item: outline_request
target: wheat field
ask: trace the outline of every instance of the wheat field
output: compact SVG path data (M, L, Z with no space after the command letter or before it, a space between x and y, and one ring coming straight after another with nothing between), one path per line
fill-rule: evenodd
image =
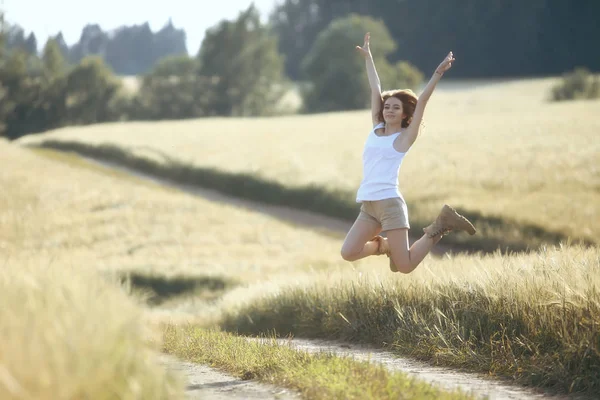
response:
M564 264L559 275L554 268L545 269L543 285L551 287L560 282L571 287L567 292L580 297L582 289L594 284L596 275L589 276L586 268L595 268L599 250L567 246L554 251L511 256L491 255L457 255L438 258L429 255L415 272L409 275L389 274L386 257L371 257L352 263L342 260L339 254L342 238L279 220L275 217L212 201L130 176L81 160L76 157L45 150L30 151L0 141L3 159L15 167L0 174L2 186L12 188L0 197L2 229L0 233L0 246L8 257L29 258L51 260L54 265L80 265L103 272L140 272L165 276L218 276L238 281L240 285L220 299L227 309L251 303L250 299L268 292L280 293L282 284L312 284L316 282L350 282L360 279L402 285L427 287L434 283L458 281L493 287L495 291L525 284L520 273L539 264L554 263L557 257L576 258L584 256L585 262L573 262L573 271L564 271ZM527 297L531 289L516 290ZM507 284L494 286L500 279ZM203 312L189 308L194 314ZM232 300L237 297L239 304Z
M1 220L0 247L7 256L51 260L56 265L82 265L108 274L133 272L166 277L184 276L190 278L219 277L237 282L242 290L248 282L259 282L266 287L271 282L279 282L286 276L308 276L315 270L334 268L347 269L350 265L339 256L340 243L339 238L314 232L264 214L254 213L232 205L217 203L108 170L67 155L44 150L33 152L0 141L2 157L14 167L1 173L1 186L11 188L0 195ZM388 268L385 262L376 263L373 259L369 265L384 271Z
M407 200L412 219L426 221L433 218L444 201L466 211L479 213L485 217L506 219L537 226L572 237L596 242L600 227L600 148L596 135L600 128L600 101L547 102L549 90L557 81L556 77L542 79L441 84L429 102L421 135L405 159L400 173L400 187ZM314 184L327 189L345 191L351 202L361 179L361 151L371 122L367 110L313 115L302 115L271 118L218 118L151 123L137 122L66 128L22 139L23 144L39 143L49 139L82 142L88 144L113 144L144 157L162 159L161 153L189 165L214 168L231 173L253 173L260 177L292 187Z
M217 119L153 123L126 123L64 129L10 143L0 140L0 154L8 167L0 171L0 225L0 244L8 270L6 285L19 268L36 264L64 267L67 273L53 278L74 287L70 296L86 305L81 285L95 271L110 277L128 273L165 280L176 276L192 281L230 282L207 299L193 293L161 306L143 306L144 297L129 296L131 313L152 327L166 323L191 322L205 327L220 326L252 333L273 329L308 335L392 343L405 352L443 363L506 376L531 384L590 390L598 385L593 367L598 360L597 340L600 276L599 248L565 244L524 254L454 255L439 259L429 255L411 275L390 274L384 255L349 263L340 258L341 238L234 206L212 201L91 164L72 155L18 146L51 138L137 147L145 155L152 148L187 162L238 172L253 172L294 186L312 182L352 190L360 177L360 152L369 124L365 111L263 119ZM551 80L502 82L466 88L449 87L433 95L424 131L403 165L401 186L409 201L424 203L418 212L437 211L440 200L486 213L529 221L574 233L596 234L599 209L598 143L593 136L600 126L600 119L593 111L599 102L546 103L543 96ZM99 320L119 322L109 316L123 311L108 305L124 303L122 290L96 283L109 294L94 305L105 307L102 315L80 309L76 323L92 326ZM27 326L17 324L4 339L13 361L24 356L22 342ZM57 359L76 356L54 343L66 337L63 329L37 353L54 349ZM47 270L32 269L22 283L45 288ZM53 321L41 316L47 311L39 307L23 311L39 321L40 331ZM61 292L48 289L43 295L55 299L58 309L70 303L60 303ZM7 305L21 300L2 290L0 296ZM154 379L166 390L173 388L166 378ZM136 327L129 332L133 341L142 337ZM138 361L150 369L149 359Z
M465 347L469 325L446 310L446 322L440 322L438 313L449 305L456 311L461 303L481 318L513 319L515 310L522 310L525 326L534 331L518 332L520 337L501 336L501 343L512 343L511 349L518 348L519 343L539 348L532 357L552 366L555 375L544 376L544 383L570 385L573 377L563 366L578 364L569 357L582 361L589 330L583 330L562 338L559 343L571 349L551 365L535 332L562 332L573 323L597 324L596 319L584 310L597 309L600 265L599 249L570 246L520 255L459 255L440 259L430 256L410 275L390 274L385 257L372 257L353 263L344 262L339 255L341 238L285 222L268 215L201 198L98 166L73 156L46 150L30 150L0 141L1 157L13 168L2 170L0 184L7 189L0 197L0 244L6 257L16 266L50 260L53 266L68 266L69 280L77 278L77 270L99 271L106 275L127 272L164 278L177 276L192 280L210 277L236 283L209 301L190 295L163 307L144 307L142 320L151 328L167 323L193 323L204 327L221 326L250 331L279 328L284 332L292 326L309 328L304 334L342 336L360 320L363 327L359 332L375 342L383 337L394 340L395 328L387 322L391 306L410 327L409 332L422 332L414 345L415 337L402 338L412 353L434 358L448 364L511 375L518 369L521 377L540 367L528 359L521 363L522 354L495 352L521 361L497 365L482 362L490 349L471 339ZM565 302L575 308L568 319L552 310ZM11 346L24 328L16 326L15 333L5 341L14 350L22 347ZM43 324L51 321L39 317L40 308L29 312ZM94 314L90 312L82 323L94 324ZM479 350L483 354L470 360L465 356ZM437 327L435 331L422 335L423 327ZM497 326L491 323L487 328L494 332Z

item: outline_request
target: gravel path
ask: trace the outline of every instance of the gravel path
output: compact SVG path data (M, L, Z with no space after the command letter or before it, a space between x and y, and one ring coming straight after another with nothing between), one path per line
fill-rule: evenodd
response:
M161 355L161 361L166 368L179 374L186 379L186 399L191 400L196 400L200 399L209 400L294 400L302 398L299 395L289 390L248 380L243 380L221 372L208 366L182 361L167 355Z
M480 374L460 372L448 368L434 367L426 363L400 357L389 352L367 346L322 340L295 339L280 339L281 344L288 344L294 348L312 353L326 352L335 354L339 356L348 356L358 360L383 364L389 370L404 372L413 377L430 383L448 390L460 389L470 393L481 399L486 398L492 400L538 400L543 399L564 400L569 397L557 395L550 395L510 384L499 380L486 377Z

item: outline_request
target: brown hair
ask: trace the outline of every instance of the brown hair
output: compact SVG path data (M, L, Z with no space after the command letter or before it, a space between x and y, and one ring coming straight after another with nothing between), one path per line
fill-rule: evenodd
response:
M408 89L400 89L394 90L386 91L382 93L382 99L381 108L378 116L380 121L383 122L384 121L383 114L383 107L385 103L390 97L394 97L401 101L403 106L403 112L406 116L402 121L401 128L405 128L410 125L416 106L418 99L416 95L412 90Z

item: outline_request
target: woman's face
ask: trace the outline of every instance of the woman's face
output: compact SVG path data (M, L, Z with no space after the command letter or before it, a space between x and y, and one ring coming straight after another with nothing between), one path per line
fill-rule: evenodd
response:
M383 108L383 115L385 123L400 124L405 116L403 112L403 106L401 101L395 97L389 97L385 102Z

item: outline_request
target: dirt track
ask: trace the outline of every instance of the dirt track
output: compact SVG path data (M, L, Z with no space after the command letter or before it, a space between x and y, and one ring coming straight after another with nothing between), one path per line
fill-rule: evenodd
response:
M425 363L405 358L400 358L389 352L366 346L322 340L295 339L291 340L281 339L280 343L288 343L292 347L312 353L326 352L336 354L340 356L348 356L357 360L374 362L382 364L390 370L406 373L412 377L425 381L448 390L460 389L464 391L469 392L478 398L488 398L492 400L536 400L543 399L562 400L566 397L556 395L552 396L497 380L493 380L479 374L460 372L455 371L449 368L433 367Z
M289 390L240 379L223 373L207 366L181 361L168 355L162 355L161 361L165 367L180 374L186 381L186 398L190 400L202 399L207 400L284 400L300 399L300 396Z

